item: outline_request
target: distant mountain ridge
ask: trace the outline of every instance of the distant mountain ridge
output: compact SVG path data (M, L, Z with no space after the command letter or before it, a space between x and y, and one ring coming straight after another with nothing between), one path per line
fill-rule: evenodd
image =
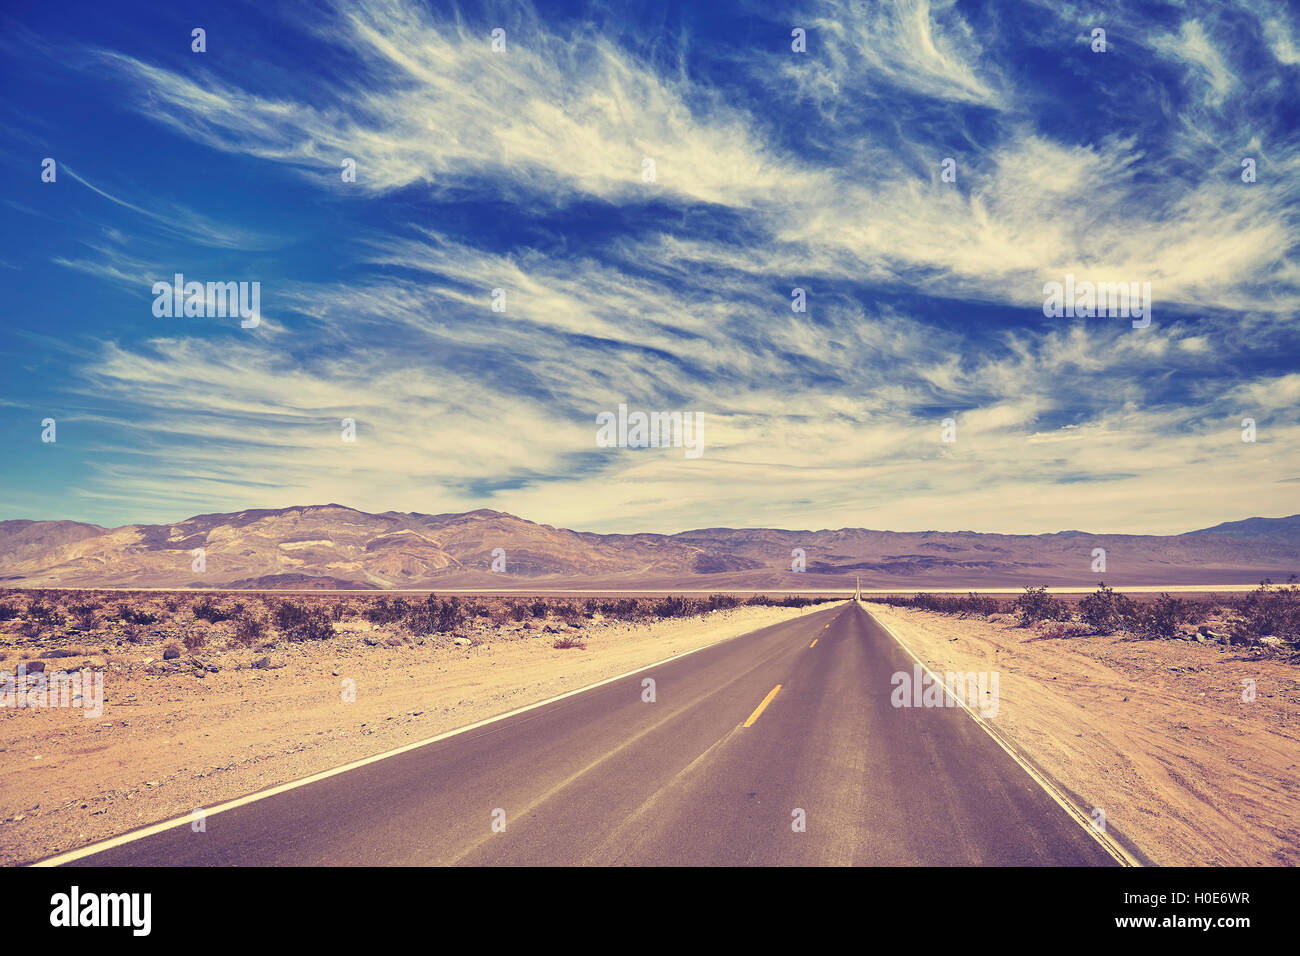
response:
M130 525L111 529L77 521L0 521L0 583L7 586L319 588L554 587L595 588L849 588L859 576L865 588L999 587L1035 584L1091 587L1098 579L1114 585L1243 584L1300 573L1300 516L1244 519L1174 536L1093 534L1075 531L1028 535L964 532L893 532L847 528L812 531L712 528L675 533L602 534L555 528L486 508L461 514L369 513L334 504L198 515L174 524ZM1106 572L1093 572L1094 548L1106 549ZM505 574L491 571L498 548L504 552ZM799 555L802 549L805 572L791 570Z

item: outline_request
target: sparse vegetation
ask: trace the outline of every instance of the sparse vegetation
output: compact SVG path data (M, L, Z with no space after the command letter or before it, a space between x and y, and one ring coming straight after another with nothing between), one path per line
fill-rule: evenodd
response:
M891 605L952 614L980 613L991 617L1014 612L1018 626L1042 628L1039 638L1067 638L1095 635L1125 634L1135 638L1156 640L1182 637L1211 643L1220 642L1253 648L1261 653L1278 653L1300 662L1300 591L1293 578L1283 587L1266 580L1256 589L1244 595L1214 595L1189 599L1165 593L1134 599L1101 583L1096 590L1072 603L1048 594L1044 587L1027 587L1011 606L985 595L937 596L920 592L911 596L888 596L876 599Z
M1124 594L1117 594L1110 588L1101 583L1096 592L1080 600L1078 608L1081 621L1089 626L1097 634L1110 634L1136 622L1138 612L1135 603Z
M910 607L950 614L975 614L988 615L1006 612L1006 603L989 596L971 592L966 595L939 595L923 592L919 592L911 596L886 596L880 599L884 602L896 606Z
M273 617L273 623L285 639L295 642L313 640L322 640L334 637L336 633L334 624L329 615L323 608L306 606L289 600L281 600L276 606Z
M463 621L463 612L458 598L454 596L447 600L440 600L431 592L424 601L410 609L405 621L405 626L413 635L422 636L437 633L447 633L456 629Z
M72 606L73 616L77 627L86 630L93 630L98 622L96 612L99 603L84 603Z
M210 596L205 596L192 606L192 611L195 617L213 623L235 619L243 605L236 609L226 610L215 603Z
M158 616L146 610L133 607L124 602L118 604L117 612L119 620L127 623L139 625L149 625L157 622Z
M1263 637L1276 637L1283 641L1293 656L1300 655L1300 593L1293 575L1286 586L1275 586L1266 579L1239 604L1239 618L1231 624L1231 637L1233 643L1258 644Z
M263 592L240 594L199 592L188 596L141 591L92 591L0 589L0 631L28 645L15 655L39 646L39 656L77 656L82 641L103 642L106 657L115 646L130 664L161 666L158 656L182 669L193 665L187 656L245 650L261 653L283 644L334 639L361 640L371 646L413 649L430 643L442 645L441 636L478 646L488 639L525 639L544 636L558 648L584 648L589 640L583 630L609 623L688 619L712 612L748 606L801 608L833 599L825 597L713 594L703 597L688 595L591 597L580 599L545 596L404 596L319 593L292 597Z
M26 617L30 621L42 624L55 626L63 624L66 616L54 606L42 600L28 602L26 613Z
M236 621L235 634L235 640L240 644L246 647L253 647L264 639L266 632L266 623L262 618L249 614L245 614Z
M1066 604L1048 594L1045 587L1033 587L1027 586L1024 593L1016 600L1015 605L1021 626L1031 626L1040 622L1065 620L1069 618L1069 611Z

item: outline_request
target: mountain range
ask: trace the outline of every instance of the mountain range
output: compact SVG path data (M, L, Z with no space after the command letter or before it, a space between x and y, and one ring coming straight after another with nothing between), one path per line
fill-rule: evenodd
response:
M893 532L851 528L813 531L713 528L675 533L600 534L562 529L486 509L460 514L368 513L335 504L199 515L174 524L130 525L111 529L77 521L0 521L0 583L6 586L79 587L375 588L783 589L852 587L857 578L868 588L1017 587L1028 584L1091 587L1097 581L1130 586L1253 584L1268 576L1279 582L1300 571L1300 516L1245 519L1175 536L1096 534L1074 531L1029 535L964 532ZM1093 571L1096 548L1105 549L1105 571ZM504 573L492 572L494 557L504 562ZM801 551L805 572L792 571Z

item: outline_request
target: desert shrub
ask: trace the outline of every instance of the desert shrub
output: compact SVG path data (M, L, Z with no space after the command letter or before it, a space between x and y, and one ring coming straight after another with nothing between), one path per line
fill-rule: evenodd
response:
M536 598L529 606L529 611L533 618L546 618L549 608L545 601L540 598Z
M508 605L508 615L511 620L518 622L523 621L529 614L529 610L527 605L523 603L518 603L511 601Z
M575 625L581 621L583 617L582 612L571 604L565 602L557 605L554 609L555 617L564 623L571 625Z
M157 622L157 616L146 610L132 607L124 602L118 604L117 611L118 619L126 623L138 625L149 625Z
M1278 636L1293 645L1300 644L1300 591L1291 581L1284 587L1273 586L1271 581L1265 580L1257 589L1249 593L1236 607L1238 618L1233 624L1231 633L1234 643L1256 643L1261 636Z
M833 599L830 598L809 598L801 596L789 595L781 599L775 599L765 594L753 595L743 603L748 606L788 607L801 608Z
M1042 621L1069 619L1069 612L1066 604L1048 594L1045 587L1034 587L1026 586L1025 593L1018 597L1015 604L1021 626L1030 626Z
M1156 601L1140 606L1131 623L1130 629L1141 636L1155 638L1165 638L1174 636L1178 630L1178 625L1187 621L1189 614L1188 603L1163 592Z
M462 609L458 598L454 596L444 602L431 593L425 601L412 607L404 623L413 634L424 635L435 633L444 633L452 631L461 624L463 617Z
M878 598L882 603L948 614L965 614L969 613L987 615L1003 612L1004 603L988 595L981 595L971 591L966 595L938 595L925 592L918 592L910 597L889 595Z
M92 604L79 604L73 606L72 609L76 625L80 628L88 630L92 629L97 625L96 605Z
M64 621L64 615L54 606L43 601L30 601L27 606L26 616L29 620L48 625L61 625Z
M1089 628L1078 624L1066 622L1064 623L1055 623L1044 630L1041 636L1046 639L1065 639L1089 634Z
M655 617L664 618L682 617L691 615L696 609L695 603L683 597L670 595L654 605L651 612Z
M10 620L19 616L19 609L15 604L8 602L0 602L0 621Z
M191 628L185 632L182 639L186 650L193 654L205 646L206 642L206 636L204 632L201 628Z
M248 614L238 619L235 626L235 639L241 644L247 647L254 646L264 638L266 631L266 623L262 618Z
M164 659L170 659L179 656L181 649L180 645L176 640L172 639L166 642L163 646L163 653Z
M565 636L556 640L552 646L556 649L568 649L572 648L585 649L587 643L574 637Z
M394 599L380 598L368 606L364 613L365 618L373 624L384 625L397 623L406 619L412 611L411 605L405 599L399 598Z
M1079 601L1078 608L1081 620L1099 634L1112 634L1137 618L1137 609L1133 602L1125 595L1116 593L1110 588L1101 583L1093 594L1088 595Z
M645 604L631 597L602 602L599 606L599 610L604 616L621 620L634 620L644 616Z
M225 609L215 603L210 596L205 596L192 606L192 611L195 617L214 623L230 620L237 616L237 611Z
M969 610L975 613L987 615L1002 613L1004 607L1003 602L989 595L979 595L972 592L967 597Z
M710 594L706 600L705 605L705 609L710 611L735 608L741 604L741 600L737 597L733 595L721 594Z
M336 632L327 612L319 607L309 607L289 601L281 601L275 609L273 620L275 625L286 638L292 641L321 640L334 637Z

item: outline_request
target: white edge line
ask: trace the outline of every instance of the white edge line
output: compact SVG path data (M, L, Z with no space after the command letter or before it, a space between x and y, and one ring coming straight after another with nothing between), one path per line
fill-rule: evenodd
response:
M779 622L717 640L697 648L670 656L627 672L497 715L375 755L222 803L204 811L205 818L261 800L456 736L464 733L559 701L691 655L717 645L786 622ZM55 867L106 851L193 822L193 812L189 815L158 823L74 850L32 863L30 867ZM790 621L815 611L805 609L803 614L795 615ZM816 610L828 610L823 606L813 605Z
M877 623L885 629L900 647L922 667L934 682L944 687L947 694L1023 769L1088 833L1122 866L1137 867L1142 865L1123 846L1095 828L1086 814L1063 794L1058 789L1054 784L1035 768L979 714L957 695L948 690L942 679L906 645L888 623L874 616L864 605L863 609Z

